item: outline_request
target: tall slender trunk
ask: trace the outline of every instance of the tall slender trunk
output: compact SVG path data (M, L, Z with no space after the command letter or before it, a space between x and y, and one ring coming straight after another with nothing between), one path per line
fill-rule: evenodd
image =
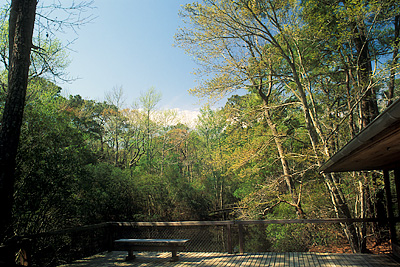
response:
M115 161L114 165L117 166L119 165L119 138L118 134L119 136L118 129L118 122L116 122L115 127L115 138L114 136L115 144L115 150L116 148L114 160Z
M278 34L270 30L269 26L264 23L252 9L249 5L246 6L247 10L251 13L254 19L259 25L262 30L265 37L261 36L269 43L276 48L277 53L286 61L291 72L295 86L291 88L294 94L299 100L301 104L306 127L315 156L317 165L321 166L325 156L329 158L330 154L322 132L320 124L316 117L312 113L305 89L302 82L302 77L297 68L298 64L297 59L301 62L301 54L296 54L292 49L292 43L297 41L293 37L280 30L285 28L277 18L277 10L275 5L268 5L269 12L264 13L266 17L278 30ZM339 185L339 182L335 176L331 174L323 174L324 180L330 194L337 217L353 218L345 197ZM351 224L344 224L343 227L353 251L354 252L360 252L359 239L355 226L352 222ZM274 37L279 35L280 42Z
M356 127L354 123L354 117L352 108L351 97L350 77L350 75L349 71L351 70L346 69L345 74L346 74L346 78L345 82L346 84L347 102L347 108L349 112L349 121L348 119L349 128L351 132L351 137L353 138L356 134Z
M30 63L30 56L37 1L35 0L13 0L11 4L9 23L9 59L8 90L1 124L0 135L0 204L0 242L13 235L12 226L12 212L15 177L16 157L20 134L25 103L25 99L28 80L28 75Z
M292 199L291 205L295 207L297 215L302 218L305 214L301 206L300 198L299 197L294 183L290 171L288 163L286 159L284 149L278 132L276 126L273 122L268 109L265 109L264 114L265 118L270 129L272 133L275 144L277 148L279 157L281 164L284 177L286 184ZM258 85L256 85L255 81L251 79L254 85L258 86L258 95L262 98L264 106L268 107L269 101L269 96L271 93L273 86L272 79L272 75L269 75L269 84L267 89L268 93L266 95L263 91L263 87L262 76L260 73L260 80Z
M297 215L300 217L304 216L304 212L301 206L300 197L299 199L298 194L290 172L288 163L285 157L285 154L283 146L278 133L276 129L276 125L272 121L268 109L264 113L267 123L272 133L278 152L283 172L284 178L288 189L292 199L292 206L294 206L296 210Z
M319 129L318 121L314 119L310 109L306 94L294 61L295 57L294 53L289 48L290 56L286 54L283 56L289 65L296 85L296 93L302 105L302 110L305 118L305 122L316 159L317 166L322 166L323 160L322 155L330 156L328 148L324 139L323 133ZM333 174L329 174L323 173L324 180L332 199L332 203L336 212L336 217L353 218L351 213L345 197L339 185L339 182ZM353 252L360 252L359 237L355 226L352 222L348 224L342 224L345 233L348 239Z
M160 172L160 176L163 176L164 172L164 168L165 154L166 140L167 132L165 132L163 137L163 141L161 155L161 161Z
M396 67L398 60L398 47L399 43L400 23L400 15L396 15L394 21L394 27L395 31L394 34L394 45L392 59L390 66L390 76L388 90L387 96L388 100L387 102L387 106L391 105L393 101L395 84L396 71Z
M361 101L361 124L363 129L379 114L376 95L376 91L374 88L370 88L372 68L372 64L370 59L368 43L367 39L364 33L363 34L363 29L359 29L359 27L355 27L355 35L354 41L357 52L357 60L358 76L359 86L362 95L364 92L364 96Z

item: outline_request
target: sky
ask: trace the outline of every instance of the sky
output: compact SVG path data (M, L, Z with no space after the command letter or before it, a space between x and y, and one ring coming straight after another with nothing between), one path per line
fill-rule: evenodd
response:
M139 99L140 94L146 92L150 87L154 87L156 91L161 93L162 99L157 106L158 109L177 109L197 112L202 106L198 98L189 94L188 90L196 86L196 78L192 73L197 67L191 57L178 47L174 47L174 36L177 32L178 28L183 26L182 18L177 14L184 4L194 1L178 0L95 0L93 6L97 7L89 12L96 18L90 23L78 29L77 35L72 33L58 36L62 40L72 41L77 38L70 47L72 50L69 55L71 62L67 70L70 76L78 79L68 83L60 84L65 94L80 95L84 98L101 101L105 100L105 93L112 91L114 87L122 87L126 98L125 105L130 108L133 102Z

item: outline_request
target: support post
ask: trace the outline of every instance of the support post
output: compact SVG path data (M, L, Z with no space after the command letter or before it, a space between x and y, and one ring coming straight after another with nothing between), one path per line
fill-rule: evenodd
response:
M397 209L400 214L400 170L399 168L395 168L397 169L394 169L394 180L396 189L397 201ZM392 252L396 257L400 257L400 245L398 244L399 240L395 230L396 228L396 223L398 223L394 221L392 222L393 226L394 230L393 229L394 235L394 239L392 239Z
M229 254L233 254L232 241L232 229L231 224L227 224L227 250Z
M395 222L393 221L394 215L392 204L392 195L391 193L390 178L388 169L383 171L384 185L386 198L387 216L389 220L389 225L391 241L392 243L395 242L396 238L395 229Z
M394 169L394 179L396 188L397 202L397 207L399 214L400 212L400 169Z
M238 225L239 233L239 251L240 253L244 253L244 234L243 223L242 225L239 221Z
M114 227L112 223L107 223L106 226L106 230L107 246L108 252L109 252L113 251L114 247L114 241L113 239L114 235L113 233Z

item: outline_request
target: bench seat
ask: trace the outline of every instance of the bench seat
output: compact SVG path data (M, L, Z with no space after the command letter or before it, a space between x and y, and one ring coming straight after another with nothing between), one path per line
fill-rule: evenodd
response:
M113 241L116 245L124 250L128 250L128 255L125 260L131 260L135 258L135 255L133 255L133 251L171 251L172 255L171 257L171 261L178 261L179 257L177 256L177 252L184 249L185 245L190 239L120 239Z

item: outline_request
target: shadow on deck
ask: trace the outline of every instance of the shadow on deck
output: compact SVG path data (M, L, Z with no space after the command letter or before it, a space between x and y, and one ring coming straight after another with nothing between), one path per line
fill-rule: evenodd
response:
M372 255L374 254L341 254L319 253L301 253L297 252L289 253L252 253L236 254L220 253L198 252L183 252L179 253L180 260L177 262L170 262L170 252L144 252L136 253L137 257L131 261L125 262L126 252L119 251L101 253L75 262L67 265L61 265L64 267L72 267L87 266L91 267L114 266L268 266L272 267L285 266L342 266L366 266L370 267L379 266L400 266L400 261L388 254Z

